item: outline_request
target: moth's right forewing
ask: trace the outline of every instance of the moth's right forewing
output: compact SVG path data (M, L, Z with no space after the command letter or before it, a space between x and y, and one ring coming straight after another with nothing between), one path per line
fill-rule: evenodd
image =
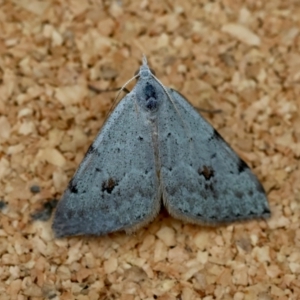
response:
M161 177L164 202L171 215L190 222L204 224L214 224L261 217L266 218L270 216L268 201L262 186L256 177L248 167L222 138L212 126L186 101L184 97L174 90L168 89L172 100L165 103L158 119L158 141L161 165Z

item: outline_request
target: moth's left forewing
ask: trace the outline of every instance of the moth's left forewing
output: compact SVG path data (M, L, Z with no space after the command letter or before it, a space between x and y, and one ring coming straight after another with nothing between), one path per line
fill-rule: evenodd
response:
M151 135L151 131L146 120L143 115L137 112L135 102L134 91L123 98L112 112L89 149L58 204L53 223L53 229L57 237L80 235L102 235L120 230L131 232L148 223L157 215L160 208L160 202L161 194L155 168L155 160Z
M266 218L270 216L269 206L265 192L261 184L246 164L223 139L213 127L192 107L184 97L174 90L167 89L172 99L168 99L158 119L158 143L161 166L161 180L164 202L170 214L178 218L195 223L214 224L254 218Z

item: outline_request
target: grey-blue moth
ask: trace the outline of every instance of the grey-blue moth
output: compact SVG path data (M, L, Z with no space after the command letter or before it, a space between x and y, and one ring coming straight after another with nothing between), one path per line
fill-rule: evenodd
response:
M196 224L212 225L255 218L266 218L270 216L270 211L264 188L246 164L230 147L210 124L196 111L180 93L163 85L149 68L145 57L138 73L138 80L133 90L124 97L112 112L89 149L58 204L53 223L53 227L56 237L79 235L102 235L121 230L132 232L152 221L157 216L163 204L173 217Z

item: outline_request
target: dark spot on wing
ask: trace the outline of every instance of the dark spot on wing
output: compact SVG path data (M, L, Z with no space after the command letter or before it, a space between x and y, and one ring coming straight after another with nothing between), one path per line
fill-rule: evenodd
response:
M175 92L179 94L180 96L188 102L189 102L187 98L177 90L176 90L172 88L170 88L171 92Z
M171 135L170 131L167 135L167 137L170 137Z
M214 153L211 155L211 159L214 159L216 157L216 153Z
M241 159L240 158L238 165L238 172L241 173L245 171L247 169L249 169L248 165Z
M68 188L69 189L71 193L76 194L78 193L78 189L76 185L73 181L73 177L69 183Z
M117 184L113 178L109 178L108 180L103 182L102 185L102 192L106 192L105 191L109 194L111 194L113 190Z
M220 135L216 129L214 129L212 136L209 138L209 142L210 141L215 139L226 143L222 136Z
M207 196L208 196L207 192L203 190L201 190L200 193L201 198L205 200L207 200Z
M137 218L134 219L139 220L144 219L145 215L146 214L142 214L135 217Z
M79 217L82 217L80 218L84 217L85 213L84 214L84 210L80 209L77 213Z
M205 184L205 190L213 196L213 198L217 199L218 198L218 194L216 190L215 191L214 187L212 183L208 184Z
M207 180L211 179L214 175L214 171L211 166L206 166L204 165L203 167L198 169L198 174L201 175Z
M213 186L210 184L205 184L205 186L204 186L207 191L213 191Z
M70 219L72 218L74 214L72 210L68 210L67 212L67 216L69 220Z
M238 213L236 213L234 214L236 218L241 218L242 216L242 214Z
M96 167L96 169L95 167L96 172L101 172L101 169L100 169Z
M248 216L257 216L257 213L252 211L251 210L248 214Z
M96 150L96 149L93 144L91 144L86 153L86 155L94 153Z
M108 205L105 205L101 206L101 211L105 213L109 213L110 209L110 206Z
M270 216L271 212L269 209L270 208L264 208L263 213L261 214L266 215Z
M143 137L139 136L138 139L139 141L143 141Z
M244 196L243 192L237 191L234 192L234 193L236 197L240 199Z
M31 218L34 220L46 221L50 219L53 209L55 208L58 202L58 200L56 199L52 199L43 203L43 207L35 212L31 214Z

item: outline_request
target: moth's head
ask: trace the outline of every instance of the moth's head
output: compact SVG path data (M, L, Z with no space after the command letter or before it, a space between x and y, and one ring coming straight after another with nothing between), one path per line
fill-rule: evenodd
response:
M155 73L153 69L149 68L146 57L144 55L143 57L142 64L140 68L135 72L134 76L137 78L147 79L148 78L153 76L154 75L155 77Z
M134 74L134 77L137 77L137 80L140 76L142 77L140 73L142 72L141 68L143 67L141 65L140 69L136 70ZM156 74L155 72L152 68L148 68L147 71L147 75L150 70L151 74L155 76Z

